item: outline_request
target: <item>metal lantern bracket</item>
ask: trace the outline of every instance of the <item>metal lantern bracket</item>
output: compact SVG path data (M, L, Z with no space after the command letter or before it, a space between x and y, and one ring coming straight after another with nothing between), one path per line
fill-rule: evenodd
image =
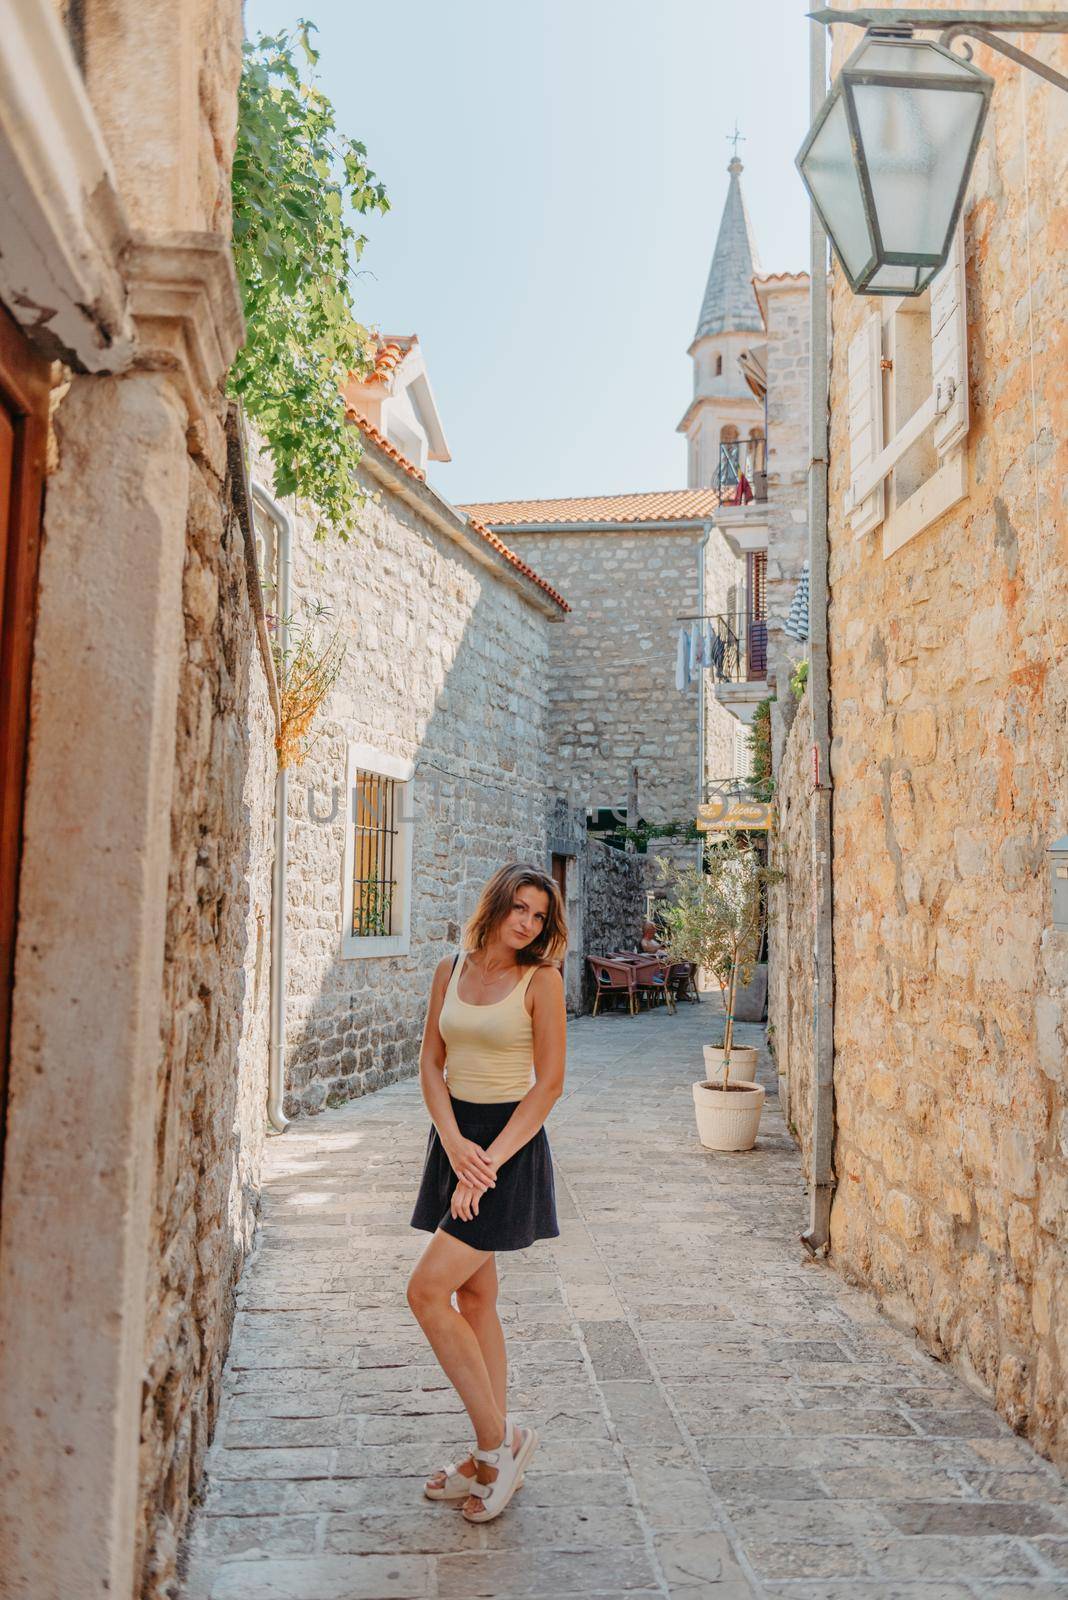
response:
M963 12L959 10L886 8L845 11L829 8L809 13L810 19L825 26L840 23L858 26L877 33L910 34L915 31L940 31L938 43L948 50L957 39L966 36L981 42L1063 90L1068 92L1068 78L1037 58L1019 50L997 36L998 32L1029 32L1056 35L1068 33L1068 15L1062 11L1003 11ZM971 60L971 50L966 50L967 59Z

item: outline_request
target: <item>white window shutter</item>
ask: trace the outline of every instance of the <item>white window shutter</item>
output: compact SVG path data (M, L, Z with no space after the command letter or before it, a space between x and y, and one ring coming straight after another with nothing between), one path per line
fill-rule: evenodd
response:
M943 458L963 440L969 428L967 330L963 227L962 221L956 229L946 265L931 283L930 308L932 343L932 383L935 399L934 443L939 458Z
M851 479L848 503L854 536L859 538L883 522L885 511L884 485L882 481L862 499L858 500L855 490L858 474L883 448L883 420L881 354L882 342L880 314L876 311L869 315L850 343L848 353L848 388L850 467Z
M734 731L735 748L734 753L734 776L742 778L749 778L751 771L751 755L748 744L749 727L744 724L739 724Z

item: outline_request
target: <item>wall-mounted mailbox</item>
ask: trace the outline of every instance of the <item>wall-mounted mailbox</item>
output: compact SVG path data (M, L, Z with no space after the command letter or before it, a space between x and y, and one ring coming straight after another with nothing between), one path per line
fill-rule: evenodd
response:
M1053 927L1058 930L1068 931L1068 834L1052 842L1048 852L1050 866Z

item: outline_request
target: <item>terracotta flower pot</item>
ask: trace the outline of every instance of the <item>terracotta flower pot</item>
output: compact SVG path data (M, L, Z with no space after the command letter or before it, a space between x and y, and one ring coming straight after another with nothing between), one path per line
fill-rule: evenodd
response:
M731 1046L729 1078L731 1082L756 1082L756 1071L759 1053L755 1047ZM709 1081L720 1082L722 1078L723 1054L722 1047L706 1045L703 1047L706 1069Z
M720 1151L741 1151L751 1149L756 1139L765 1097L765 1087L755 1084L741 1084L726 1090L701 1082L692 1086L698 1132L701 1144L708 1149Z

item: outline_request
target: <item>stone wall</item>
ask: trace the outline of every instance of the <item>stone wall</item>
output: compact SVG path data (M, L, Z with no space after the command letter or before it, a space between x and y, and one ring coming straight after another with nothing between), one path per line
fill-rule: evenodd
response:
M270 970L271 867L273 858L274 724L247 586L242 529L227 511L229 489L213 467L201 460L192 470L183 593L185 644L180 673L164 979L163 1052L158 1084L141 1445L140 1560L146 1600L171 1596L176 1549L215 1423L222 1367L231 1334L235 1287L255 1228L267 1089Z
M764 291L768 345L767 443L768 459L766 612L768 621L768 674L776 683L777 699L772 708L773 767L778 768L790 713L788 680L793 667L807 656L807 647L783 631L808 552L807 471L809 455L809 285L807 277L777 285L769 282Z
M768 1034L778 1073L780 1101L788 1127L801 1146L806 1177L811 1173L809 1136L811 1131L813 1046L812 1021L814 935L811 860L811 716L807 695L796 708L775 779L776 830L770 837L770 866L787 874L784 881L769 887L768 964Z
M674 684L678 616L697 613L701 531L647 532L621 530L610 532L504 532L510 547L565 596L574 610L552 634L549 661L549 727L553 762L595 806L626 806L630 766L638 767L639 813L648 823L693 818L697 794L699 757L697 685L680 694ZM665 840L665 853L675 854L680 847Z
M272 755L239 535L226 525L224 372L243 335L240 297L230 257L230 185L243 21L236 1L90 0L67 10L77 58L35 26L4 33L4 81L33 74L33 138L4 148L13 235L31 228L46 301L16 297L34 338L75 373L55 412L54 470L45 496L21 871L0 1284L0 1523L5 1589L24 1596L174 1594L176 1546L210 1430L231 1322L230 1290L252 1231L265 1069L266 994L255 952L267 901L264 864Z
M293 613L297 627L325 603L324 639L337 627L346 648L344 666L319 719L314 749L290 778L289 965L287 1012L287 1113L313 1112L416 1071L427 998L436 962L458 949L462 929L488 876L506 861L528 860L547 870L550 795L546 746L549 636L560 627L525 594L474 559L461 545L365 472L363 480L370 497L347 543L333 536L316 543L309 520L297 514L293 556ZM414 762L414 847L410 950L407 955L345 958L341 955L347 751L354 741Z
M616 950L636 948L640 940L645 911L646 862L640 854L628 854L591 838L586 846L585 879L585 901L583 911L583 949L588 954L603 954Z
M1068 482L1068 398L1063 379L1068 353L1068 97L978 45L974 59L997 82L964 213L971 411L965 500L884 560L879 531L856 540L842 511L848 476L846 351L869 302L851 297L835 269L831 390L830 562L833 722L837 1185L832 1214L832 1257L846 1274L863 1282L1043 1451L1068 1464L1068 1053L1065 1034L1068 934L1053 931L1045 847L1066 830L1068 691L1064 627L1068 604L1064 483ZM1028 47L1068 72L1068 40L1048 39Z

